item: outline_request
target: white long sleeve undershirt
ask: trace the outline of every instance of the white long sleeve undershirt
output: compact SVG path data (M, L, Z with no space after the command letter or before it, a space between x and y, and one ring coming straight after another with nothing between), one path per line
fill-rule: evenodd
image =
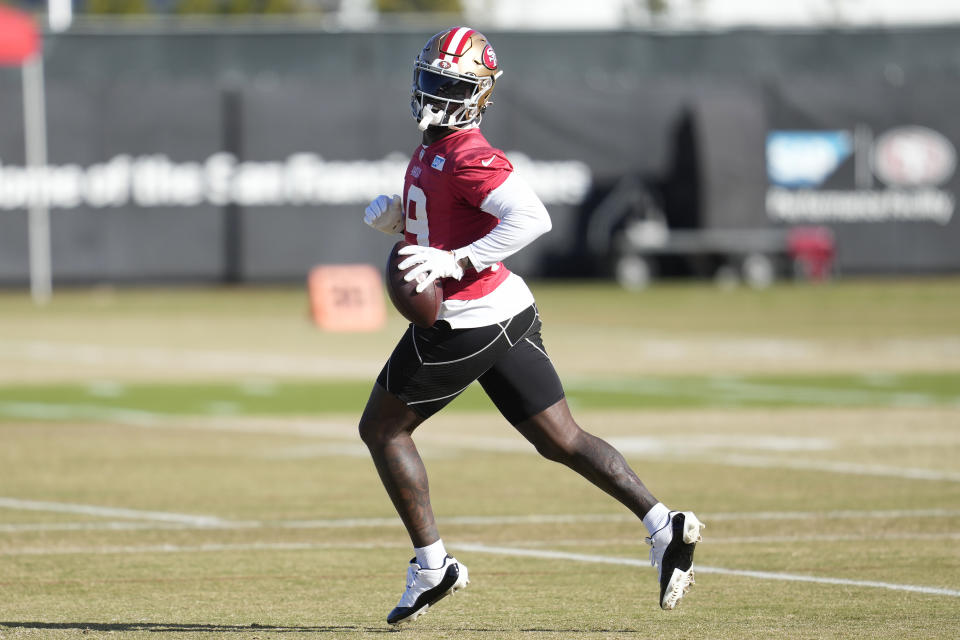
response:
M490 233L467 246L462 251L470 260L476 269L482 270L512 255L552 228L552 224L548 212L539 198L527 183L512 172L502 184L490 192L481 204L482 210L498 218L500 222Z

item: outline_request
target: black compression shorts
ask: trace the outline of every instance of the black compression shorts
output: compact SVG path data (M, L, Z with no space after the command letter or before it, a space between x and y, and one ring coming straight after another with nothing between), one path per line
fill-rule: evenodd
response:
M548 408L565 396L558 376L544 348L540 334L541 324L537 307L532 305L507 321L479 328L453 329L442 319L429 329L410 326L397 345L377 379L377 383L401 399L421 417L427 418L441 409L477 380L504 416L515 425Z

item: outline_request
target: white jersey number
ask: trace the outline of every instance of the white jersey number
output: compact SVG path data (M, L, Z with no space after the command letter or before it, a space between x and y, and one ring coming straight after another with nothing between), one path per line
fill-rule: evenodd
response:
M429 246L429 233L425 192L416 185L411 185L407 192L405 228L407 233L415 234L417 238L417 244L423 246Z

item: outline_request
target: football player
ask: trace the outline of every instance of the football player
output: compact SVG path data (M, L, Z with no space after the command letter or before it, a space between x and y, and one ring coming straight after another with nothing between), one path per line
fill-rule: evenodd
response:
M399 266L408 281L422 277L418 290L441 278L444 299L438 320L429 330L410 325L377 378L358 427L381 479L413 543L415 557L408 566L405 591L386 619L392 625L414 620L438 600L468 585L468 567L447 554L432 512L425 469L411 436L417 427L477 380L502 414L546 458L567 465L635 513L647 528L651 563L658 570L661 608L671 610L693 582L693 551L703 526L692 512L672 511L652 495L616 449L580 428L571 415L559 379L541 339L541 321L532 293L522 279L501 262L552 228L547 210L532 189L516 174L504 153L489 144L478 128L502 69L486 36L468 27L455 27L430 37L414 63L411 107L423 137L407 166L402 196L379 196L366 208L364 220L369 226L389 234L402 233L411 245L400 250L407 257Z

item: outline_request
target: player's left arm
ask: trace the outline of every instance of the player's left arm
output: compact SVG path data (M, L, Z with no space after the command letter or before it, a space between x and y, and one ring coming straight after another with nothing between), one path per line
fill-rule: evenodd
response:
M483 199L480 209L500 219L498 225L486 235L466 246L453 251L459 260L467 259L479 271L497 263L519 251L552 228L552 223L548 212L540 199L526 181L514 172L510 172L506 179Z

